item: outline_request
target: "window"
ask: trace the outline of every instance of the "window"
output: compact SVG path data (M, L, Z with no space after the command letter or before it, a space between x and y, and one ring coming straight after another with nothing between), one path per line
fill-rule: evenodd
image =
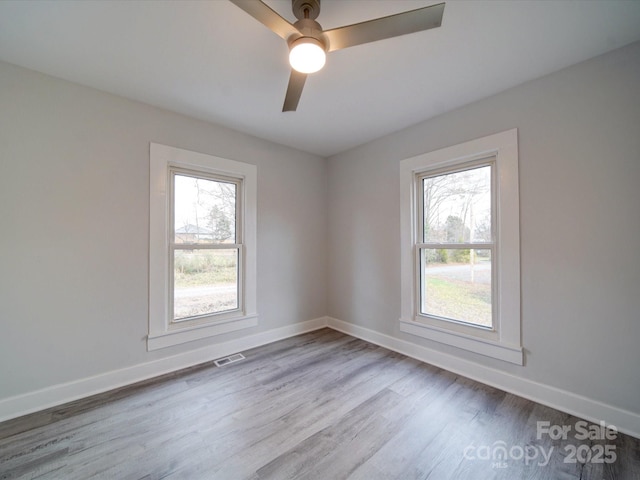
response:
M402 297L401 331L518 364L523 363L520 333L519 239L517 131L515 129L401 161Z
M255 307L256 166L152 143L150 154L150 289L148 350L151 350L258 325Z
M418 231L422 234L417 243L417 251L419 262L419 274L420 314L434 318L463 323L488 329L493 329L492 297L494 245L492 229L492 179L493 158L484 160L477 166L466 166L461 170L417 175L418 199Z
M242 181L235 178L204 174L170 167L172 185L170 203L174 233L169 241L170 259L170 284L172 288L172 322L193 322L239 309L240 278L238 274L243 255L242 244L242 233L238 226L242 204L237 201L241 193Z

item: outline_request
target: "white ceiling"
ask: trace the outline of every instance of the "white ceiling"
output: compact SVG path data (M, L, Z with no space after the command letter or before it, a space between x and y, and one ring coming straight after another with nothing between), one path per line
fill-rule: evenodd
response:
M191 1L98 0L94 1L24 1L0 0L0 59L18 65L219 124L298 149L326 157L533 79L640 39L640 0L513 1L447 0L441 28L332 52L324 69L308 78L297 112L281 113L289 72L285 42L227 0ZM319 22L327 29L437 3L430 0L323 0ZM266 0L271 7L293 23L290 0Z

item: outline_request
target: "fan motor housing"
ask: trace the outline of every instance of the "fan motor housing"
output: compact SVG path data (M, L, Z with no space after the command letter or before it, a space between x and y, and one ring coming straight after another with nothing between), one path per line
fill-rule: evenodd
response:
M293 24L296 29L300 34L294 34L287 38L287 42L290 49L294 43L301 38L306 37L312 38L319 42L326 52L329 47L329 39L323 32L320 24L314 20L310 19L301 19Z

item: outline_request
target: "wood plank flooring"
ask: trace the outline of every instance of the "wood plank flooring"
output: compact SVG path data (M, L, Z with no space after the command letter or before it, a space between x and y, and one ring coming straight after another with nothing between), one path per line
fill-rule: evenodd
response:
M0 424L0 479L248 479L329 479L375 480L380 479L563 479L597 480L640 479L640 440L618 433L616 440L579 438L580 419L425 364L328 328L243 352L247 359L219 368L210 363ZM571 426L566 439L552 440L548 434L538 435L538 421L548 421L550 426Z

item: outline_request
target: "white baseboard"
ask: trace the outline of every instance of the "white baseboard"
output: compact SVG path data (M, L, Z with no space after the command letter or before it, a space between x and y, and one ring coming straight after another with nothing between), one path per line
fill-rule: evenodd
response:
M235 353L322 328L327 327L327 317L321 317L316 319L289 325L222 343L216 344L153 361L50 387L0 400L0 422L83 398L189 367Z
M356 325L333 318L327 318L328 327L438 367L550 407L595 423L603 421L608 425L614 425L621 432L640 439L640 415L636 413L578 395L565 390L543 384L487 367L447 354L424 347Z
M596 423L603 421L610 425L615 425L619 431L640 439L640 415L560 389L519 377L383 334L370 329L329 317L322 317L282 327L150 362L62 384L0 400L0 422L52 407L158 376L297 335L326 327L336 330L480 382Z

